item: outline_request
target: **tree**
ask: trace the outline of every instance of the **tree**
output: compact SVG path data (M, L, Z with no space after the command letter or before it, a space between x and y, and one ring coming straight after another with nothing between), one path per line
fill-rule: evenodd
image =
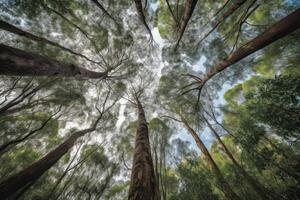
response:
M107 72L96 72L88 70L70 63L65 63L48 58L38 55L26 52L12 47L6 46L1 44L0 51L1 58L0 63L1 64L0 73L2 75L25 76L57 76L68 77L91 78L107 78Z
M59 200L64 199L145 199L162 200L237 199L246 200L269 199L300 199L299 174L299 77L300 51L299 22L299 3L295 1L277 0L270 2L251 0L219 0L215 1L175 0L128 1L124 0L25 0L0 1L0 186L1 198L26 200L39 199Z
M131 178L131 182L129 190L128 199L132 200L145 199L153 200L157 198L156 189L155 177L153 163L151 153L151 149L149 141L148 128L147 122L145 116L144 110L139 100L140 93L135 93L134 96L135 104L138 110L138 125L136 135L136 139L134 153Z
M61 144L42 158L37 161L33 163L29 166L11 177L0 183L0 190L5 198L10 196L25 186L34 184L39 177L41 176L58 161L61 157L67 153L69 149L71 149L77 140L87 134L91 132L96 130L97 126L103 115L106 112L114 105L114 103L106 108L106 104L110 93L108 92L107 96L106 96L102 106L101 110L97 108L99 115L95 121L90 128L79 131L74 133L67 139Z
M205 84L205 83L215 75L220 72L242 59L247 56L259 50L292 32L298 29L300 25L297 20L300 14L300 10L298 9L272 26L255 38L236 50L236 51L229 55L227 59L220 62L210 69L203 77L198 80L200 91Z

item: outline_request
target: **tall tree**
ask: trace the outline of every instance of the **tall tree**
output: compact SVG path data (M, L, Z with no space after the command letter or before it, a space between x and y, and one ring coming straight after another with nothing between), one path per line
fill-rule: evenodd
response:
M184 125L184 126L186 129L191 135L195 141L198 147L203 154L205 160L210 168L210 169L215 176L217 180L217 182L220 188L224 194L227 200L238 200L240 199L225 179L222 174L220 170L213 159L208 150L200 138L195 131L189 124L183 116L183 115L180 114L180 120Z
M7 198L14 194L27 185L31 186L33 184L48 170L68 152L74 145L77 140L87 134L96 130L98 124L103 116L115 103L115 102L111 105L107 107L105 106L107 102L110 95L109 91L103 103L101 111L98 107L99 115L96 120L91 126L91 127L74 133L60 145L40 159L21 171L0 183L0 190L3 198ZM26 190L30 188L28 187Z
M61 62L56 60L28 52L8 46L0 44L0 75L19 76L53 76L81 78L91 78L93 79L108 78L107 72L97 72L86 69L78 66L74 64Z
M300 9L298 9L292 13L273 25L258 36L242 46L229 55L227 59L220 62L213 67L198 81L200 90L204 86L207 81L220 72L237 62L251 54L263 48L279 39L280 39L292 32L296 30L300 27L300 20L299 22L300 14Z
M69 48L67 48L63 46L58 43L51 41L46 38L38 36L35 35L29 32L17 27L2 20L0 20L0 29L2 29L18 35L21 36L25 37L31 40L39 42L43 42L68 52L76 56L79 56L85 59L90 62L94 63L95 64L99 64L99 62L92 60L86 56L82 54L76 52Z
M229 158L236 168L239 173L241 173L246 180L253 188L256 192L261 198L262 199L282 199L276 196L271 194L267 189L251 176L249 175L237 161L229 150L226 146L222 140L219 135L208 120L203 116L202 118L205 122L221 146L225 153Z
M148 129L147 120L146 122L145 113L143 107L139 100L139 95L135 93L135 103L137 107L138 111L138 125L136 133L135 147L134 152L133 162L132 166L131 179L128 198L130 200L154 200L157 198L156 189L155 176L153 162L151 154L151 148L149 140Z
M181 18L179 30L178 38L177 42L175 46L175 48L176 50L182 38L187 26L189 21L192 16L194 10L197 4L198 0L186 0L183 14Z
M143 8L142 1L140 0L134 0L134 1L136 8L137 11L140 19L143 24L148 32L150 36L150 40L153 40L153 36L150 28L146 20L146 17L144 13Z

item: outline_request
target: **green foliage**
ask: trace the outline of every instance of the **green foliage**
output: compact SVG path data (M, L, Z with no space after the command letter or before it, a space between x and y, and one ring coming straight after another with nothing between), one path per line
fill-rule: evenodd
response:
M0 114L0 146L23 137L31 131L39 127L52 115L56 113L44 127L23 141L19 142L0 152L0 176L2 181L33 163L54 149L75 132L89 127L98 115L106 94L110 94L107 104L117 101L102 117L95 131L80 138L68 152L24 193L20 198L24 200L41 199L126 199L130 182L131 167L137 125L136 116L136 108L122 100L129 98L131 90L147 82L141 100L147 116L152 156L162 200L172 200L225 199L223 192L218 186L217 181L192 138L183 131L181 122L175 119L184 118L203 138L208 139L205 144L225 179L236 193L244 200L255 200L260 198L238 170L218 143L211 136L200 117L204 115L213 120L202 108L216 110L215 116L222 124L213 124L226 146L243 169L269 192L285 199L299 199L300 127L300 82L299 57L300 43L299 31L294 32L259 51L227 69L206 84L198 105L199 93L198 86L200 79L219 61L227 58L231 52L263 32L270 26L299 7L296 1L275 0L271 2L255 1L247 1L221 24L213 33L196 47L197 43L235 1L230 1L224 9L214 18L215 13L224 4L226 0L208 1L199 1L185 32L178 50L174 51L173 44L178 35L178 24L173 20L165 0L154 0L142 1L147 22L151 30L158 29L164 44L156 41L150 45L144 39L144 32L133 1L121 0L98 0L109 13L116 19L116 23L91 1L79 0L1 0L0 5L2 19L29 32L52 41L83 55L99 63L99 65L41 41L36 42L5 31L1 31L0 38L4 44L99 72L109 70L108 78L90 80L75 78L26 77L21 79L13 90L6 95L1 93L10 87L17 78L0 77L0 108L7 104L1 100L10 100L20 94L26 85L32 81L33 87L50 81L50 83L14 107L20 109L15 112ZM172 10L180 23L186 1L169 0ZM223 84L234 86L223 95L227 105L217 105L223 101L219 91L223 88ZM246 20L241 19L249 9L259 6ZM116 126L119 116L126 117L122 125ZM195 89L185 94L190 87ZM158 5L158 9L154 13L153 8ZM203 64L199 58L205 58Z
M247 108L250 112L251 115L261 122L268 125L274 129L278 135L286 138L291 137L297 138L300 131L299 126L300 106L300 102L299 98L300 94L300 84L299 77L284 76L282 77L277 77L264 81L257 91L252 93L247 96L248 101L247 104Z
M203 166L203 164L201 160L187 160L180 164L180 165L177 170L179 170L177 172L180 177L180 185L181 185L176 192L171 195L170 199L173 200L180 200L189 199L193 200L202 199L218 199L216 194L214 194L210 184L209 181L212 177L207 173L207 169Z

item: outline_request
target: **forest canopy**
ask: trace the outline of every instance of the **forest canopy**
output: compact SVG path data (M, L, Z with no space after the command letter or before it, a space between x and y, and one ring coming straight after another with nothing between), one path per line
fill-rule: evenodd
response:
M224 200L300 200L300 10L300 0L216 0L65 0L0 0L0 199L15 200L83 200Z

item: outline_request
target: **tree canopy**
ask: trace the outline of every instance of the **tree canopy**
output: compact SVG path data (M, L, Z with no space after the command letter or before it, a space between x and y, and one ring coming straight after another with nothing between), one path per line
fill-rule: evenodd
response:
M181 0L132 0L0 0L0 199L23 200L43 199L56 200L68 199L161 200L300 200L300 3L296 0L259 1L255 0L219 0L215 1Z

